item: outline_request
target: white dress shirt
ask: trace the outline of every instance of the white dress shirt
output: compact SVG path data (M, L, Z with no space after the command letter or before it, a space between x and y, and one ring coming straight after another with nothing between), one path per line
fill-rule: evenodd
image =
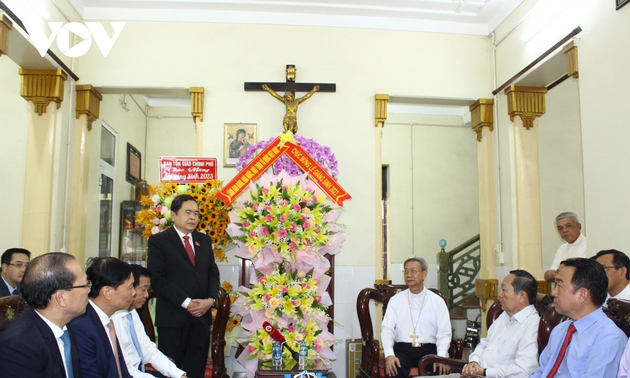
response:
M395 355L393 348L395 342L411 343L412 341L410 337L414 331L414 324L416 333L419 337L416 342L423 343L435 343L437 348L437 354L444 357L448 357L448 350L450 345L452 332L448 310L444 300L439 296L426 288L418 294L413 294L407 289L393 296L390 300L382 323L381 336L385 357ZM413 320L411 315L413 312Z
M97 314L104 328L110 342L110 346L112 347L112 352L117 349L116 348L113 343L112 337L109 330L108 325L111 320L112 319L106 315L103 310L101 310L90 298L89 303L93 308ZM118 338L118 329L114 323L114 327L116 328L116 333Z
M612 296L608 295L607 300L610 299L619 299L621 300L630 301L630 282L621 292L616 295L611 297Z
M13 291L14 291L18 288L17 287L13 287L4 279L5 278L0 276L0 277L8 289L9 295L12 295Z
M488 331L487 337L482 339L469 358L469 362L477 362L482 368L486 368L486 376L498 378L527 378L539 367L538 360L538 346L537 342L538 328L540 317L533 305L529 305L511 317L504 312L494 321Z
M194 256L195 255L196 255L194 244L192 236L192 233L188 234L184 234L184 233L177 229L177 227L173 225L174 230L176 231L179 236L180 240L181 241L183 246L185 247L185 243L183 237L185 236L189 236L189 242L192 248ZM181 305L184 309L188 309L187 308L190 303L192 299L188 297L184 301Z
M160 351L147 335L142 322L136 310L130 312L126 310L117 311L112 317L116 328L118 338L129 373L135 378L154 378L152 374L144 373L138 369L141 361L131 338L127 314L131 313L135 332L142 352L144 363L153 365L151 366L168 378L179 378L186 374L181 370Z
M551 266L549 270L556 270L562 261L571 258L579 257L586 258L587 256L587 244L586 237L581 234L572 244L566 243L562 244L558 249Z
M65 348L63 342L61 338L67 329L67 325L61 328L54 323L50 321L36 310L35 311L49 327L51 330L55 338L60 351L65 370L67 375L68 369L68 364L65 357ZM74 369L70 365L70 370Z

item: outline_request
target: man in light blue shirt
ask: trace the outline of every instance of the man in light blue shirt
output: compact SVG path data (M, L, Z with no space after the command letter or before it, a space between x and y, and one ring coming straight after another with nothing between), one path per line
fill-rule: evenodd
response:
M627 338L625 334L604 314L601 308L607 296L608 279L602 265L596 261L583 258L575 258L563 261L564 266L558 273L555 279L556 286L552 292L555 307L557 312L568 317L568 321L561 323L553 329L547 346L540 355L540 368L533 373L532 378L563 378L576 377L603 378L616 377L619 364ZM568 337L568 347L562 347Z

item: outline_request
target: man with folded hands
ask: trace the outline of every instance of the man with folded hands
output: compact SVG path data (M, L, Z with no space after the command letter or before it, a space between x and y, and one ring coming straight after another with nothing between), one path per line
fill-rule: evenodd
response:
M527 378L538 368L538 355L537 336L540 317L534 306L537 289L537 282L531 274L523 270L513 270L502 280L499 299L503 313L496 319L488 330L487 337L481 340L469 358L469 363L462 369L462 374L471 374L499 378L507 377L514 378ZM461 374L451 374L447 377L459 377Z

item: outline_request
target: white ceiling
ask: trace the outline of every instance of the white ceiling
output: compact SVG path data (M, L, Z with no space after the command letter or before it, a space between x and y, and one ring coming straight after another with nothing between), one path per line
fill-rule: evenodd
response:
M154 21L207 22L340 27L435 32L477 35L489 35L523 0L68 0L85 20Z

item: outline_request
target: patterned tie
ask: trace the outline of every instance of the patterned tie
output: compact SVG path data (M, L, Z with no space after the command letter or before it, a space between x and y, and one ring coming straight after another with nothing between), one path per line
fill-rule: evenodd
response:
M553 378L557 372L565 356L566 351L574 333L575 333L576 329L573 323L571 323L568 329L564 340L557 358L554 364L547 377L548 378Z
M190 258L191 261L193 266L195 266L195 257L192 246L191 245L189 242L189 238L191 237L187 235L183 237L184 241L185 248L189 258Z
M118 353L118 343L115 328L112 320L111 322L111 319L107 326L109 330L110 336L112 340L113 350L114 355L117 368L118 372L119 378L122 378L122 375L120 361Z
M74 378L73 371L73 367L71 351L71 343L68 330L65 330L60 338L63 344L64 350L64 355L66 366L66 370L67 378Z
M136 334L131 312L125 316L126 317L129 323L129 331L131 336L132 342L140 358L141 366L141 371L145 373L145 363L144 363L142 351Z

